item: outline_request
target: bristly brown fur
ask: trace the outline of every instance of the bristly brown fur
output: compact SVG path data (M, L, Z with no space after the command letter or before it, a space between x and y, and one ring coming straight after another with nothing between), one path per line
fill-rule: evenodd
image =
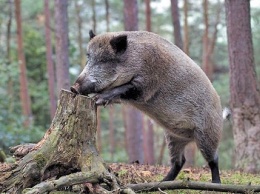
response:
M212 182L220 182L218 166L217 148L221 137L222 125L223 120L220 99L208 78L199 66L194 62L181 50L173 44L153 33L137 31L135 32L114 32L98 35L90 41L87 50L89 57L88 63L76 82L80 87L76 88L78 92L83 94L92 93L100 93L96 96L97 104L104 105L115 102L128 102L148 115L164 127L171 158L172 168L164 180L171 180L175 178L185 162L184 151L185 146L192 141L195 141L203 156L207 160L212 171Z

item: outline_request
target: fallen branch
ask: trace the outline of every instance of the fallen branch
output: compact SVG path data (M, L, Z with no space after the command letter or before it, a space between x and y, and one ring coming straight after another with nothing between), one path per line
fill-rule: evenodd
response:
M34 187L23 190L23 194L36 194L49 192L63 187L65 186L67 187L84 183L84 184L89 183L93 184L93 185L97 184L95 189L95 193L115 193L130 194L134 194L136 193L129 188L127 188L121 189L117 183L115 183L115 181L114 177L112 177L110 173L104 174L99 174L98 172L94 171L91 171L87 172L80 172L67 175L60 178L56 180L51 180L42 182L34 186ZM105 189L98 185L99 182L104 182L112 186L113 190L109 191Z
M24 194L43 193L47 192L66 186L66 187L82 183L86 182L93 183L98 183L100 178L103 176L99 175L95 172L89 171L91 172L80 172L71 174L64 176L56 180L53 180L42 182L38 184L31 188L28 188L23 191Z
M132 189L133 191L138 192L158 191L159 189L162 190L175 190L181 189L202 190L211 191L222 192L241 193L245 193L260 192L260 186L242 185L221 184L210 183L200 182L191 181L187 180L185 181L176 181L156 182L147 183L133 184L128 184L127 187Z

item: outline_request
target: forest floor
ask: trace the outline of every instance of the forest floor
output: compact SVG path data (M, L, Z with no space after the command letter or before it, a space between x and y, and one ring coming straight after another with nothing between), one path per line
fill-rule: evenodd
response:
M107 165L115 174L123 185L131 184L144 183L154 182L162 180L165 175L166 175L170 168L165 166L142 165L138 164L111 163ZM222 169L220 173L222 184L245 185L260 185L260 174L252 174L244 173L240 171L223 170ZM176 179L177 180L187 180L205 182L211 183L211 173L208 167L203 168L183 168ZM147 192L153 194L187 194L204 193L208 193L212 194L217 192L203 191L181 190L175 190L173 191L169 191ZM0 163L0 170L9 168L10 164ZM148 193L146 192L140 192L143 193Z
M130 164L114 163L109 165L113 172L114 171L119 178L120 181L124 184L149 183L150 182L161 181L170 169L169 167L161 166L144 165L134 164ZM260 174L250 174L239 171L225 170L221 170L220 174L221 178L222 184L245 185L260 185ZM205 167L205 168L183 168L175 180L187 180L205 182L211 183L211 173L209 168ZM205 193L215 193L217 192L204 191L180 190L173 191L164 191L165 193L170 194L184 194ZM156 194L161 194L164 192L151 192L149 193Z

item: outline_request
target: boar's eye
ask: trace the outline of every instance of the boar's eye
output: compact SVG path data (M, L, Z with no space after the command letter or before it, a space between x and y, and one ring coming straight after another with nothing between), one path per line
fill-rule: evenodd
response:
M110 40L110 44L115 52L115 53L119 54L117 53L124 53L126 51L127 47L127 35L122 35L115 37Z

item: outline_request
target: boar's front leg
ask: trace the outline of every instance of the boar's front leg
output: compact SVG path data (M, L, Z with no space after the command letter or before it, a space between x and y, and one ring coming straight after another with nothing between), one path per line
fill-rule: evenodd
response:
M137 89L133 84L129 83L121 86L119 86L110 90L105 91L99 94L95 97L96 103L98 105L103 105L105 106L109 104L121 100L119 99L130 100L136 100L140 94L140 90Z

